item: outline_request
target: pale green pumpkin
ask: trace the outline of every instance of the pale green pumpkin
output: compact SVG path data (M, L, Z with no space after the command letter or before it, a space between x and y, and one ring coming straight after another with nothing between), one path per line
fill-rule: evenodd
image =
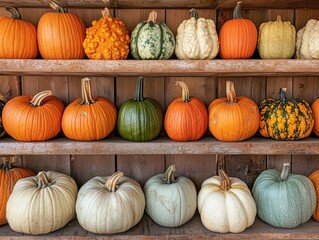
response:
M257 207L257 211L258 217L272 226L284 228L294 228L310 219L316 207L316 195L314 187L311 181L305 176L294 174L289 174L289 164L285 162L281 173L273 169L264 171L259 175L254 184L252 191Z

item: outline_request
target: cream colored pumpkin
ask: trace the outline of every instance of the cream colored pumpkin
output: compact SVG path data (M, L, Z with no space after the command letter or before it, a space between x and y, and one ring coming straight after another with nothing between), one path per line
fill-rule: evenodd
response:
M7 220L13 231L36 235L49 233L61 228L67 224L75 215L75 205L78 188L75 182L71 177L64 174L52 171L46 172L39 172L37 176L20 179L15 185L12 193L9 198L6 209L7 213Z
M300 59L318 59L319 57L319 21L314 19L309 19L305 27L299 30L297 34L296 51L296 57Z
M123 232L128 230L139 222L143 215L145 207L145 201L144 194L139 184L134 180L128 177L124 177L122 172L117 172L109 177L94 177L83 185L79 191L76 206L76 210L77 218L81 226L86 230L94 233L105 234L110 234Z
M202 223L208 229L215 232L224 233L228 232L237 233L244 231L247 227L251 226L254 222L256 214L256 205L250 191L244 182L237 178L229 178L221 169L219 172L219 176L214 176L205 180L198 195L198 208Z
M193 59L197 60L200 59L214 59L219 51L219 43L215 24L213 20L209 19L202 18L198 18L198 14L195 9L191 9L191 18L182 22L179 26L177 30L176 42L175 53L178 59Z
M194 216L197 206L197 194L195 186L192 181L188 178L181 176L175 178L175 173L176 169L175 165L171 165L164 174L159 174L152 177L145 183L144 190L146 202L146 211L151 218L159 225L167 227L177 227L182 225L188 221Z
M281 21L281 17L278 15L276 21L271 21L260 24L259 30L258 45L257 45L259 53L261 58L266 59L287 59L292 58L295 52L296 38L296 31L294 26L288 21Z

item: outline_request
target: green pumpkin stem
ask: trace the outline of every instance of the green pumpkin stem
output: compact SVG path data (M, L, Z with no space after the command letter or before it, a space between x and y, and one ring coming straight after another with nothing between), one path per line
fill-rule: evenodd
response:
M118 187L118 182L120 178L124 176L123 172L119 171L117 172L116 172L108 178L108 179L104 185L104 186L107 190L111 192L115 192Z
M67 12L67 10L60 6L60 5L53 1L50 1L49 5L52 9L56 11L56 12L65 13Z
M225 170L219 170L219 176L221 179L221 183L220 188L224 191L228 191L230 187L231 183L231 182L228 176L224 171Z
M290 165L289 163L284 163L283 166L280 177L280 181L286 181L289 175Z
M45 188L51 186L52 184L49 180L45 172L43 171L42 171L37 174L38 180L38 186L39 190L41 188Z
M138 101L142 101L144 100L143 97L143 82L144 78L142 77L138 77L136 87L135 97L134 100L140 102Z
M111 18L112 16L109 9L106 7L102 10L102 14L103 18Z
M182 102L190 102L189 90L187 86L184 82L180 81L176 81L175 84L180 86L182 89Z
M196 21L197 21L199 17L198 13L196 9L192 8L189 12L191 13L191 17L194 17Z
M237 102L236 98L236 94L234 84L234 82L228 81L226 83L226 91L227 101L230 103L235 103Z
M12 7L6 7L4 8L12 14L12 18L17 19L21 19L21 15L20 13L16 8Z
M95 103L95 99L94 101L92 94L91 81L89 78L84 78L81 80L81 84L82 98L81 104L91 104Z
M280 88L280 94L279 92L280 96L280 100L279 98L280 101L285 101L283 102L287 101L286 92L287 92L287 88Z
M147 22L151 22L155 23L157 20L157 12L155 11L151 11L148 18Z
M0 164L0 168L4 170L10 170L12 167L12 163L16 162L17 158L16 156L5 156L1 157L2 159L2 163Z
M241 7L242 1L238 1L235 8L233 12L233 19L240 19L242 18L241 13Z
M170 184L175 182L176 181L175 179L175 175L176 169L175 165L170 165L172 166L169 166L164 174L163 178L163 182L167 184Z
M44 91L43 91L35 95L30 102L31 105L35 107L38 107L42 105L45 98L46 98L52 95L52 91L50 90L46 90Z

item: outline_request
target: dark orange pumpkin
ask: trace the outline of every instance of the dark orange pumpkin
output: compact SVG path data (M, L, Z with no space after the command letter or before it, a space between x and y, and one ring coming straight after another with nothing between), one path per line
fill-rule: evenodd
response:
M6 157L2 157L2 162L0 165L0 225L7 223L6 216L6 208L7 202L15 184L19 179L35 175L35 173L29 169L17 167L12 167L12 163L16 160L14 156L8 156Z
M257 42L257 29L254 23L247 19L243 19L241 16L241 1L236 3L237 4L234 10L233 19L226 22L222 27L219 34L220 50L220 54L222 58L227 59L243 59L250 58L253 54L256 48Z
M175 141L191 141L200 139L207 131L208 121L208 115L206 107L204 103L198 98L189 96L189 90L187 86L184 82L178 81L177 80L176 84L180 85L182 89L182 96L175 99L168 107L166 112L164 121L164 125L166 132L171 139Z
M38 57L37 34L35 25L30 22L21 20L21 16L17 9L10 7L5 8L12 13L12 18L2 16L0 19L0 58L5 59L32 59Z
M104 97L99 96L93 98L91 88L91 83L89 78L83 78L81 83L82 93L82 99L80 98L74 101L68 105L64 112L62 119L62 129L66 137L76 140L85 140L89 141L94 140L98 140L102 139L106 137L114 130L116 123L117 115L117 111L113 103Z
M319 170L318 170L314 171L314 172L310 174L309 178L312 182L314 186L316 193L317 199L319 199ZM313 218L317 221L319 221L319 201L317 200L316 206L315 210L313 214Z
M43 15L40 19L38 25L38 30L37 34L39 50L41 55L44 59L80 59L85 57L85 53L82 44L85 38L86 27L84 23L77 15L70 13L66 13L66 10L54 2L52 0L50 3L50 7L57 11L55 12L48 12Z
M18 96L8 101L5 105L2 112L2 119L5 130L10 136L19 141L45 141L57 136L61 129L61 121L64 108L64 104L56 97L52 95L52 91L48 90L39 93L34 96Z

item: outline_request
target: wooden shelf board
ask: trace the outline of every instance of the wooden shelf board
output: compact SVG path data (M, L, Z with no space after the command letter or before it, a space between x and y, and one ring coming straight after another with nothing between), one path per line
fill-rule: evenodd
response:
M318 1L308 0L288 0L290 1L284 0L257 0L259 1L253 0L246 0L242 2L242 8L264 8L268 9L279 8L289 9L294 8L319 8L319 3ZM217 6L219 8L233 8L235 7L238 0L221 0Z
M201 239L221 239L225 240L238 239L257 239L319 239L319 223L312 220L293 229L287 229L275 228L257 219L253 225L241 233L235 234L228 233L224 234L220 234L209 231L201 223L198 213L196 213L194 217L187 223L180 227L174 228L168 228L162 227L153 222L146 214L137 225L125 233L109 235L101 235L88 232L83 229L75 219L70 222L63 228L52 233L39 236L43 239L114 239L132 240L139 239L147 240L152 239L166 239L175 240L192 239L196 240ZM0 240L9 239L13 240L17 239L21 239L25 240L34 239L34 236L13 232L7 224L3 226L0 226Z
M168 76L261 76L319 76L319 60L298 60L294 59L284 60L263 60L259 59L255 60L252 59L248 60L90 60L86 59L80 60L44 60L40 59L32 60L10 59L2 59L0 62L0 75L54 75L59 76L63 75L90 76L147 76L151 77Z
M186 142L175 142L165 137L161 137L149 142L132 142L124 140L118 137L112 137L99 141L88 142L86 141L74 141L61 137L47 141L41 142L20 142L8 137L0 139L0 155L63 155L67 154L80 155L94 154L95 155L109 155L149 154L229 154L233 155L248 154L253 154L258 155L262 154L275 155L287 154L306 155L319 154L319 138L311 137L296 141L281 141L259 137L255 137L241 142L222 142L217 140L211 136L207 136L198 141Z

